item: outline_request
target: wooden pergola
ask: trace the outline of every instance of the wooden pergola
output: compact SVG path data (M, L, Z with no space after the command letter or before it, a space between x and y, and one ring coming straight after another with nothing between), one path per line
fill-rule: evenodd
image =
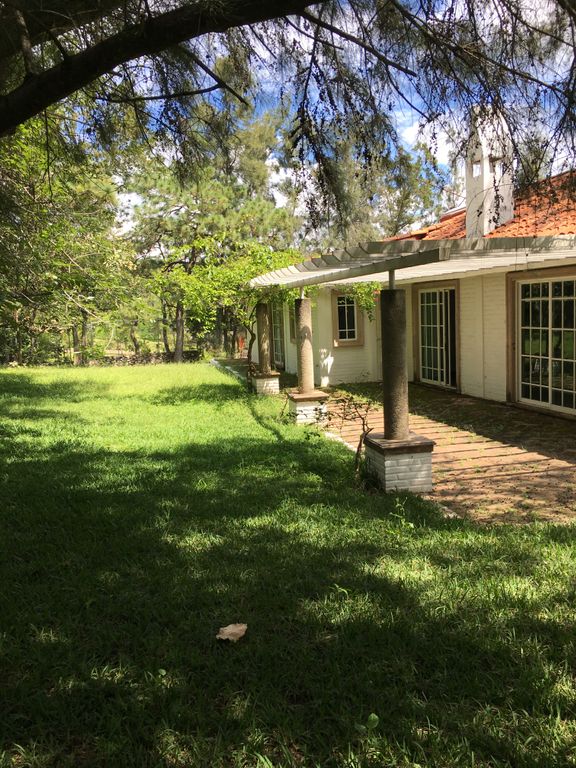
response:
M338 251L259 276L251 281L251 287L301 288L301 298L296 300L298 359L298 394L292 396L297 407L318 406L326 396L314 388L311 301L303 295L306 287L320 285L347 285L362 282L379 282L388 286L380 292L381 323L386 332L382 334L382 371L384 414L384 431L382 435L371 434L366 441L367 452L373 451L382 456L432 452L432 442L410 433L408 418L408 389L406 355L406 314L405 291L399 284L478 274L520 271L565 263L566 257L576 257L576 235L559 236L508 238L463 238L451 240L422 240L406 239L364 243L354 248ZM258 327L258 338L267 342L269 334L265 327ZM265 346L259 350L265 368L269 353Z

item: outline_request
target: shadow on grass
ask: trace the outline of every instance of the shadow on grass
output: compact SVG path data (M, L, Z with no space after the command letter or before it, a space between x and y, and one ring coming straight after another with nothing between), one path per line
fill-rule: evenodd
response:
M202 384L186 386L171 387L160 391L149 400L151 403L159 405L180 405L189 402L203 401L215 405L219 405L238 400L247 394L246 389L237 384L227 383L221 383L217 384Z
M58 766L257 765L257 754L266 754L274 765L345 766L351 750L363 765L403 765L404 758L426 765L468 765L471 752L479 765L567 766L569 739L544 735L557 719L575 716L574 701L557 686L568 661L573 625L550 619L556 628L537 623L551 600L564 605L570 597L561 590L529 605L511 594L499 609L479 598L478 584L492 576L518 580L538 566L539 558L522 537L502 531L478 531L462 522L441 520L422 502L411 500L400 515L392 497L367 496L349 487L350 458L319 439L283 441L272 439L241 439L150 454L38 449L18 461L6 444L2 450L0 537L2 544L0 579L2 625L0 751L18 744L39 756L37 764ZM238 621L248 622L248 635L237 645L219 644L214 638L219 626ZM436 568L447 596L425 591L430 566ZM373 711L380 716L378 727L369 737L357 730ZM537 731L541 741L527 749L522 745ZM422 589L408 577L422 568ZM472 595L453 587L462 577ZM369 761L371 748L384 762Z
M6 404L19 404L23 401L35 407L44 400L57 401L76 402L105 396L109 390L109 386L106 382L89 381L83 380L76 383L67 378L59 379L48 382L39 382L33 374L24 373L4 372L0 371L0 405L4 399Z
M28 446L18 441L21 437L38 438L42 435L41 428L30 426L30 422L39 422L53 420L79 423L83 421L81 416L68 412L64 413L55 407L45 407L49 404L71 403L105 396L108 389L107 385L95 382L77 383L66 380L58 380L47 383L38 382L32 375L11 372L7 375L0 373L0 417L6 420L0 424L0 441L3 441L7 456L11 458L19 454L28 452ZM66 451L70 447L66 442ZM53 443L53 450L58 450Z

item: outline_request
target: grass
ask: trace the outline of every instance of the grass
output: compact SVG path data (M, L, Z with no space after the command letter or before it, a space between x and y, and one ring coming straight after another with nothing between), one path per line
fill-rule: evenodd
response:
M433 507L412 496L372 494L353 486L351 452L313 432L280 421L281 401L249 395L238 382L205 364L112 369L0 371L0 766L269 767L401 767L550 768L576 765L576 531L572 526L477 527L462 520L443 520ZM219 626L246 621L249 632L236 646L215 640Z

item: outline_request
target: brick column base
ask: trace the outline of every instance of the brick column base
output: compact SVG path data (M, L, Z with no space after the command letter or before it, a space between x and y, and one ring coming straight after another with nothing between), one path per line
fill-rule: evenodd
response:
M289 407L289 412L292 416L297 424L306 424L319 423L323 421L327 418L327 410L326 401L329 396L325 393L317 390L313 390L305 393L291 393L288 395Z
M366 467L369 473L376 478L380 486L384 491L407 490L416 493L424 493L432 491L432 451L435 443L430 439L411 433L407 440L386 440L383 434L377 434L371 433L364 438Z
M273 371L268 373L254 373L251 379L252 383L252 387L256 394L261 395L278 395L280 392L279 380L280 374L277 372Z

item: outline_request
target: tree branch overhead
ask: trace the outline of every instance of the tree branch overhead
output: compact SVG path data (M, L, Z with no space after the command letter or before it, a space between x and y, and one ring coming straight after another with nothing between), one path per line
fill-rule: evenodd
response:
M253 24L286 15L299 13L312 4L307 0L286 0L282 2L269 2L265 0L249 0L245 2L236 1L225 4L225 12L211 4L210 11L202 4L188 5L133 24L42 71L30 75L18 86L0 97L0 136L11 132L14 128L53 104L65 98L121 64L143 56L156 54L173 45L211 33L221 33L238 26Z
M400 103L421 126L452 115L458 131L473 105L505 112L508 125L533 144L545 133L545 144L576 158L575 94L576 70L576 20L570 0L546 4L536 21L525 0L433 0L415 5L408 0L348 0L344 2L287 0L154 0L0 0L0 137L9 134L21 124L88 86L94 125L117 104L131 104L145 131L153 124L177 134L200 97L205 96L208 111L219 101L230 97L247 109L261 77L269 91L278 85L293 123L294 146L303 161L313 159L328 187L340 184L338 162L340 141L351 141L360 167L369 165L377 156L388 156L399 143L395 122ZM159 107L148 114L140 105L156 101Z

